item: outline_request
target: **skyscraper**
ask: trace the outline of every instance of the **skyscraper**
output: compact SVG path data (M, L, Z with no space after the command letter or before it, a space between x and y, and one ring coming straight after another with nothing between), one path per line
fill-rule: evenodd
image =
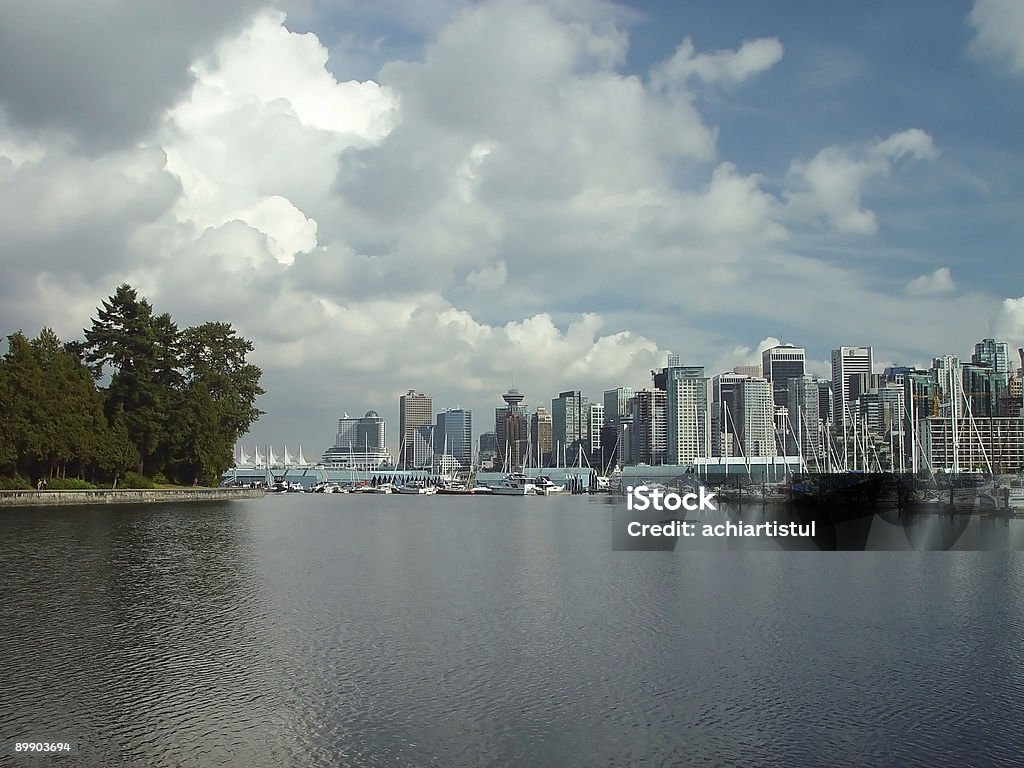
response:
M573 461L577 451L585 435L586 430L584 416L584 408L585 400L580 391L565 391L559 393L558 397L552 400L552 439L555 452L566 457L566 461Z
M666 392L660 389L648 390L638 390L632 399L632 420L628 434L629 457L631 462L638 464L659 465L666 463L667 430L666 425Z
M787 385L788 395L788 428L787 455L795 455L802 456L807 466L815 471L822 471L826 468L822 458L822 447L820 429L819 406L819 384L809 375L791 378Z
M988 338L976 343L972 361L974 365L987 367L998 373L1007 374L1011 372L1010 356L1008 343Z
M323 464L333 469L375 470L390 464L392 458L386 447L386 429L384 419L371 409L362 417L350 417L346 414L338 421L338 429L334 445L325 452L322 459Z
M600 403L586 402L584 406L584 420L585 424L584 447L585 454L594 462L595 458L603 466L603 460L601 441L601 429L604 423L604 405Z
M831 351L833 406L833 421L844 444L851 426L853 410L850 405L869 387L873 364L871 347L844 346Z
M832 393L832 382L825 380L817 380L818 392L818 408L819 418L826 426L832 423L833 406Z
M805 375L805 350L791 345L780 345L762 351L762 369L764 378L772 383L773 401L776 406L786 406L788 401L787 386L789 379Z
M698 457L709 456L709 407L708 396L709 380L704 374L704 366L679 366L667 368L662 372L665 378L667 414L667 464L690 464Z
M532 447L532 454L538 466L543 466L551 461L553 448L552 435L552 415L542 406L538 406L531 419L530 439Z
M711 433L712 431L711 446L713 456L729 457L739 455L740 449L736 431L736 392L737 388L746 375L738 373L722 373L712 378ZM759 366L751 366L754 370L760 371Z
M735 423L738 442L743 455L747 457L764 457L777 455L775 435L774 404L771 383L762 378L744 377L735 384Z
M619 420L625 416L629 415L629 399L633 397L635 391L630 387L619 387L604 392L603 398L605 423L618 425Z
M437 415L434 436L434 450L436 454L451 456L463 467L469 467L472 463L472 412L461 408L445 410Z
M527 447L529 440L529 422L523 401L525 396L513 387L502 396L506 405L495 410L495 430L497 446L496 465L506 472L520 469L527 458Z
M410 390L406 394L400 397L400 428L401 444L399 454L399 467L410 467L414 465L414 447L417 443L417 429L424 426L433 426L432 400L430 396Z

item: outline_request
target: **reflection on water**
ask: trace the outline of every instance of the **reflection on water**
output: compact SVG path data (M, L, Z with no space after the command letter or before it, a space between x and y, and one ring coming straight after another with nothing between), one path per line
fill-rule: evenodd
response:
M610 541L612 504L584 497L508 498L289 496L226 504L6 511L0 517L0 691L0 739L47 737L74 741L82 765L224 766L701 765L928 765L999 764L1016 759L1022 739L1022 569L1018 554L990 552L612 552Z

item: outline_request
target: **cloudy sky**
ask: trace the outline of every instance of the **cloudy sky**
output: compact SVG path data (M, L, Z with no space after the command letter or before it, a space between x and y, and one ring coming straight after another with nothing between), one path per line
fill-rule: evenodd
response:
M101 300L126 280L183 325L226 319L254 343L268 393L248 444L302 445L308 459L331 444L338 416L378 409L395 441L398 397L410 387L433 395L435 407L473 407L477 433L489 427L502 392L515 382L534 406L569 388L592 395L617 385L645 386L669 349L714 373L753 360L759 347L778 339L806 346L820 374L834 345L873 344L877 362L923 363L942 352L969 356L974 341L993 334L1024 347L1024 4L1016 0L935 0L890 4L675 0L669 2L357 0L111 0L103 4L0 1L0 333L51 326L64 338L79 337Z

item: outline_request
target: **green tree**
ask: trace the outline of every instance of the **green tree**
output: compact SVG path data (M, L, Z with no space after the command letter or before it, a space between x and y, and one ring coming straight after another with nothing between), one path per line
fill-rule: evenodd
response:
M200 384L190 384L183 396L178 421L180 429L179 438L175 453L176 457L175 473L182 482L193 484L216 485L219 478L230 462L232 445L221 426L217 405L206 389Z
M229 323L209 322L199 326L187 328L181 335L181 354L185 383L183 413L189 414L184 440L189 458L203 464L197 475L207 478L205 482L220 476L231 464L233 446L263 412L255 407L255 400L264 393L259 383L262 373L259 367L247 361L247 355L254 350L251 341L237 335ZM205 434L200 435L194 430L202 430Z
M106 391L106 412L110 420L122 419L129 438L139 450L139 473L154 472L166 457L170 441L168 433L170 405L175 387L179 380L177 355L180 334L168 314L154 317L152 306L129 285L123 283L98 310L91 327L85 331L84 358L92 367L96 377L100 379L109 368L112 377Z
M117 416L112 424L107 424L105 419L99 424L97 430L93 435L92 450L96 467L106 475L112 478L113 487L116 488L120 476L138 466L139 456L136 446L132 443L122 417Z
M13 475L16 471L17 454L15 447L14 421L13 416L14 405L10 377L8 373L5 359L0 359L0 475Z
M8 350L2 361L3 377L5 381L5 401L4 417L7 423L8 441L13 451L16 470L36 475L38 465L44 461L46 454L46 438L39 425L43 423L43 410L40 399L44 386L44 376L36 353L31 343L21 330L8 337Z

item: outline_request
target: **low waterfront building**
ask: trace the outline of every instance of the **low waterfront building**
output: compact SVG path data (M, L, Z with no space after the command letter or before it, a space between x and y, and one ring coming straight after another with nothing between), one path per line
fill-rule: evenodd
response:
M921 453L917 464L923 469L934 471L959 472L976 470L1000 473L1017 473L1024 467L1024 419L1001 417L994 418L946 417L938 416L918 421L916 431Z

